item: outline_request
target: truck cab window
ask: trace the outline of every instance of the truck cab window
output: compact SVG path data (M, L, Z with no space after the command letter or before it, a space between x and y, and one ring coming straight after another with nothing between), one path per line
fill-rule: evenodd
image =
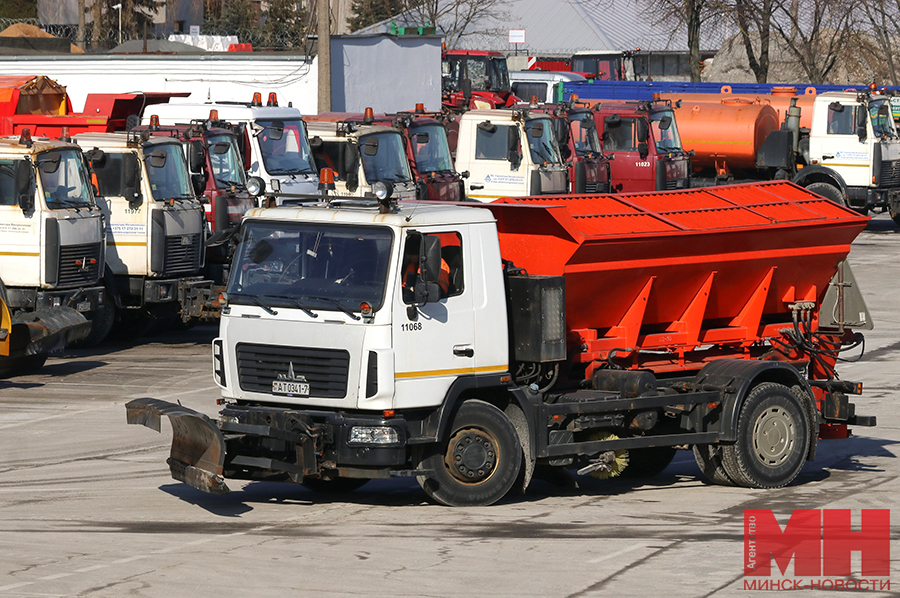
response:
M105 197L120 197L124 195L124 160L136 160L134 155L130 153L126 154L108 152L104 154L103 159L92 163L92 167L96 176L96 180L100 196Z
M851 135L855 134L855 127L857 106L844 106L843 111L828 110L828 123L827 130L829 135Z
M510 127L505 125L497 125L492 132L481 128L476 129L475 150L475 158L483 160L500 160L505 161L508 159L509 143L508 143Z
M603 137L604 149L607 151L636 151L637 145L635 134L635 120L631 118L623 118L615 123L606 123Z
M0 205L16 205L17 201L16 194L15 171L15 165L13 160L0 160Z
M452 297L462 294L464 289L463 278L463 264L461 236L454 231L444 233L431 233L441 240L441 271L438 285L441 291L441 298ZM403 260L401 266L401 276L402 298L403 302L409 304L414 302L414 288L418 277L419 265L420 235L409 235L404 243Z
M539 82L520 82L522 81L512 83L512 90L515 95L525 101L530 101L531 97L536 96L539 102L547 102L547 83Z

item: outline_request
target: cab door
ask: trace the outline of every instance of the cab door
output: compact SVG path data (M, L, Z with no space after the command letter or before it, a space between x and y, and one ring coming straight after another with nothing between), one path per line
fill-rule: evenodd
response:
M397 276L392 309L392 328L395 376L395 408L410 408L434 406L440 404L451 384L461 376L471 375L476 372L476 346L473 292L466 284L470 261L468 226L416 231L409 231L401 241L401 259L404 254L409 258L401 264L401 276ZM440 301L416 304L411 292L411 286L417 276L417 265L411 263L410 257L418 255L420 234L434 235L441 239L442 266L441 296Z
M40 286L41 261L42 205L35 192L35 179L32 167L23 158L0 158L0 279L7 286ZM23 193L31 197L30 205L19 206L19 198Z
M483 202L491 202L501 197L511 196L516 197L525 195L527 181L525 174L529 170L523 164L522 145L518 128L515 124L495 123L485 121L474 126L474 143L470 145L471 159L469 170L470 175L466 182L468 197Z

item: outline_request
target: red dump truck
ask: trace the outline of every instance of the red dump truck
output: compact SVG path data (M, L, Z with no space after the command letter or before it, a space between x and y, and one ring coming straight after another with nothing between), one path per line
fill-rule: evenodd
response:
M339 198L317 205L251 210L244 219L222 313L220 336L213 341L213 372L224 406L217 421L179 405L149 398L127 403L127 422L159 429L163 414L171 420L174 435L169 464L172 476L208 493L228 492L225 478L294 481L315 490L349 491L374 478L415 477L429 496L444 505L487 505L528 484L535 466L571 467L579 473L648 475L664 470L679 447L691 447L702 470L712 481L756 488L784 487L816 453L817 438L847 436L847 426L873 426L876 419L859 414L848 396L861 393L861 383L840 380L834 368L838 352L862 342L847 322L830 321L841 310L823 305L833 276L868 219L791 183L777 182L665 193L518 198L490 204L381 203ZM839 301L851 291L841 283Z
M445 110L452 112L460 112L469 109L490 109L510 107L521 100L512 92L506 56L496 51L450 50L442 52L442 104Z

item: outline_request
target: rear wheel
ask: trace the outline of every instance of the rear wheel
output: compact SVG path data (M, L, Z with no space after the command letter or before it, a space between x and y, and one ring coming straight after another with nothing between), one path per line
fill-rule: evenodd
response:
M803 467L809 444L811 426L802 399L786 386L775 383L762 383L754 388L744 401L738 421L737 443L722 447L722 463L729 477L739 485L754 488L776 488L784 486L794 479Z
M828 183L820 182L816 182L808 185L807 190L822 196L839 205L846 207L847 204L840 189Z
M892 202L889 206L889 212L890 216L896 225L900 226L900 205L896 205Z
M503 412L491 404L478 400L468 400L462 404L454 418L448 440L444 443L427 448L418 467L434 472L417 478L424 491L435 501L448 506L477 506L493 504L505 496L515 483L522 464L522 450L515 428Z
M694 445L693 450L696 462L704 476L713 484L729 486L734 486L735 482L729 477L722 463L722 454L720 446L705 444L707 445Z

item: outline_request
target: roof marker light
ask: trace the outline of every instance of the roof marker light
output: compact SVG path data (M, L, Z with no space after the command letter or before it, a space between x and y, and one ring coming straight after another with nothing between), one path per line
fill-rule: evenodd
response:
M372 107L366 107L364 111L364 115L363 122L368 124L374 122L374 112Z
M259 92L254 92L251 103L251 106L260 106L262 105L261 100L261 93Z
M424 111L424 104L422 103L416 103L415 108L415 112L418 113L423 113Z
M219 119L218 110L216 109L211 109L209 115L209 120L214 121L220 120Z
M23 128L20 134L20 137L18 142L20 145L24 145L29 148L32 146L31 132L30 128Z
M149 129L154 131L159 129L160 127L160 123L158 115L151 115L150 120Z
M277 95L275 92L270 92L268 95L267 106L270 107L276 107L278 106Z
M329 168L323 168L320 172L318 190L327 192L335 190L334 175L334 171Z

